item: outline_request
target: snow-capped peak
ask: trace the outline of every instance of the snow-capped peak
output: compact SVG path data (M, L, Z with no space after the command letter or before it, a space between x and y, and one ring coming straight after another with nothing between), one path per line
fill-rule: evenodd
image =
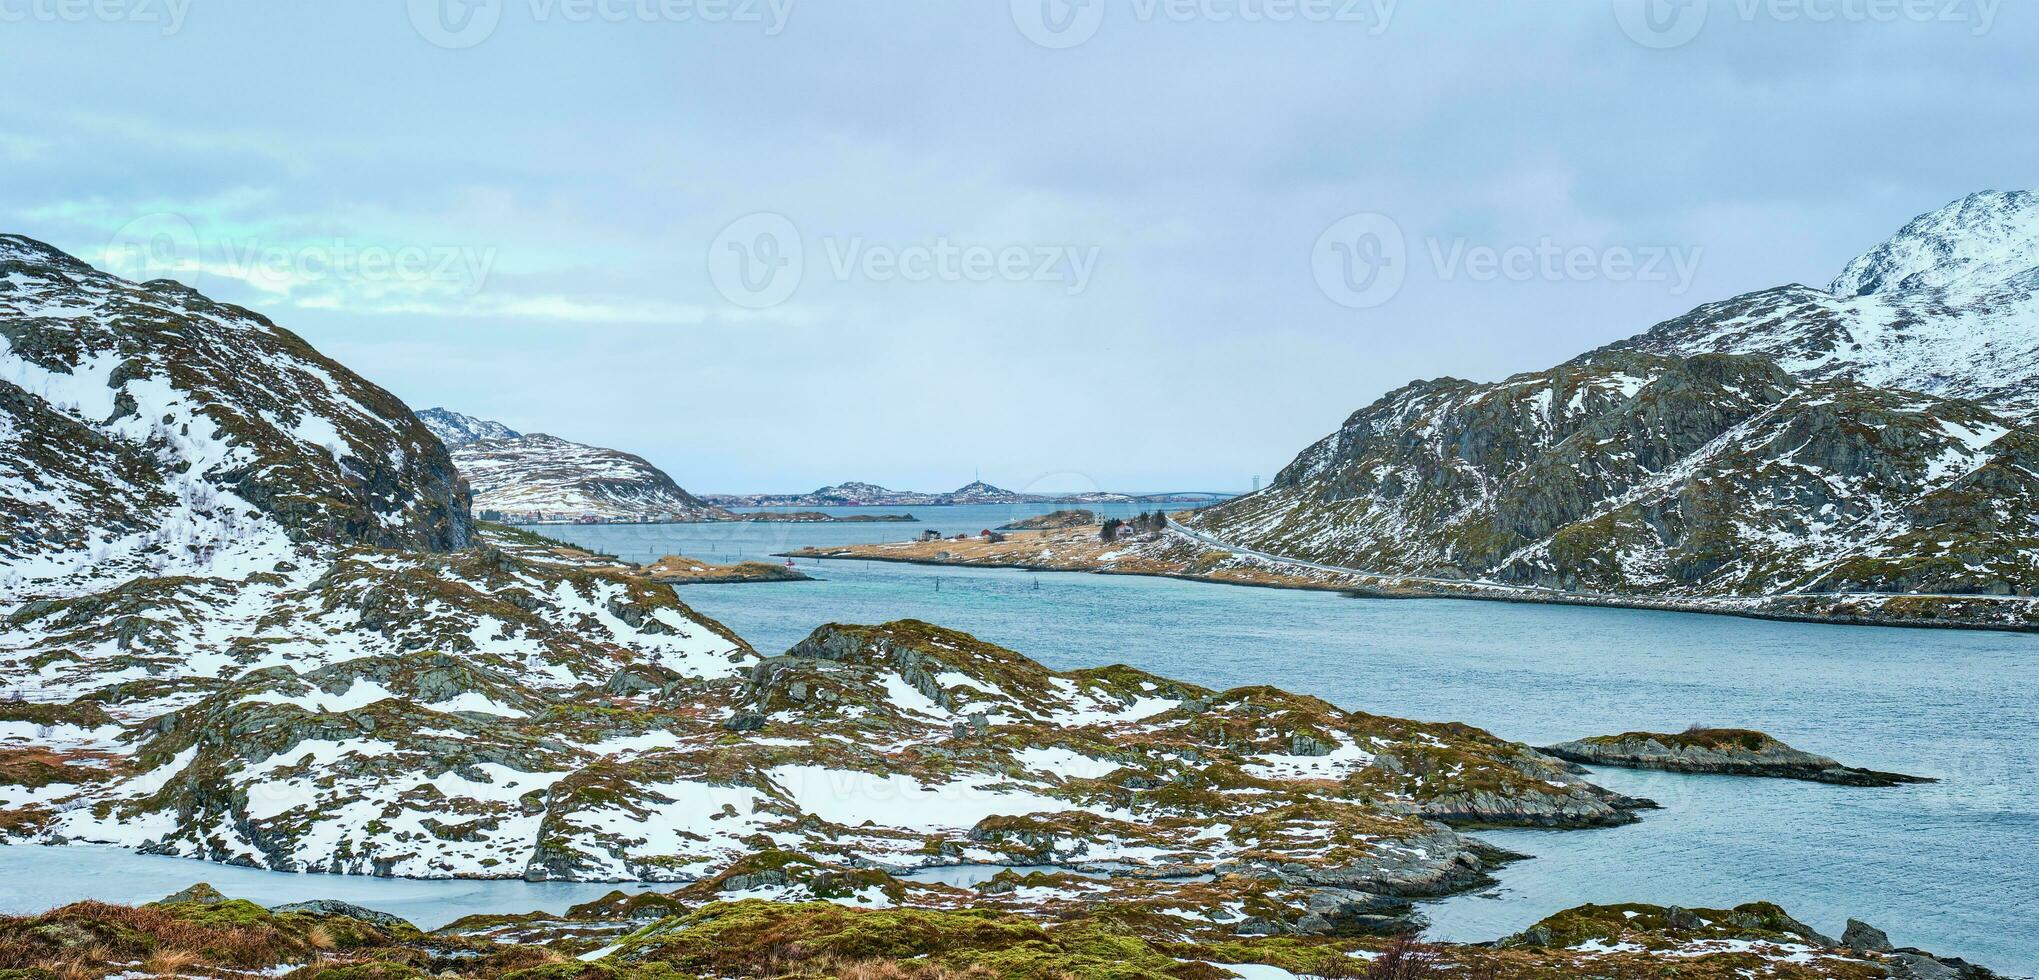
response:
M419 420L449 447L460 446L483 440L519 438L521 434L498 422L476 418L441 407L436 407L415 413Z
M2024 191L2004 192L1980 192L1913 220L1893 237L1850 263L1829 289L1836 294L1849 297L1941 287L1976 278L2002 279L2039 267L2039 195Z

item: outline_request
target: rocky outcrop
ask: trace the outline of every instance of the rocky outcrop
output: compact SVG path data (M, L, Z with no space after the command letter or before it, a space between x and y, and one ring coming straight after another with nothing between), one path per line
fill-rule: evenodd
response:
M1573 763L1682 772L1781 778L1860 787L1885 787L1935 781L1928 778L1849 767L1829 758L1797 750L1761 732L1732 729L1696 729L1677 734L1633 733L1595 737L1545 747L1542 752Z

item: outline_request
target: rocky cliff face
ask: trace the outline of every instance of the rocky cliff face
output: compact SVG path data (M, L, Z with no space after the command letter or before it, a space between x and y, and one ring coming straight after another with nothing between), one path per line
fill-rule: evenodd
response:
M1855 592L2029 597L2039 587L2039 434L2026 426L2017 406L2031 393L2017 359L1976 355L1993 373L1943 373L1914 363L1868 358L1869 347L1830 314L1840 296L1792 287L1707 308L1634 339L1551 369L1492 384L1447 380L1420 382L1391 393L1306 450L1263 492L1199 512L1191 526L1232 543L1280 555L1398 575L1478 580L1624 597L1774 597ZM2017 340L1986 325L2010 316L2039 353L2039 310L1987 305L1934 312L1951 295L1915 256L1969 252L1922 246L1864 265L1849 282L1912 285L1925 293L1871 293L1869 299L1900 298L1917 319L1907 336L1957 334L1973 341L1966 349ZM1990 276L2003 261L1964 265L1973 276ZM2012 603L2012 619L2030 619L2029 603ZM1930 395L1931 390L1977 396L1982 402ZM1906 380L1906 388L1872 386L1864 381Z
M543 433L502 439L487 438L460 444L453 449L453 461L474 489L476 509L501 512L513 520L571 520L576 519L674 521L734 519L732 514L687 492L662 470L640 457L623 452L575 443Z

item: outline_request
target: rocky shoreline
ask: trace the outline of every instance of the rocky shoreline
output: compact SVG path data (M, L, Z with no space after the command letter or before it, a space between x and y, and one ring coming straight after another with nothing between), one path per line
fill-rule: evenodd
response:
M1369 599L1444 599L1676 612L1811 624L2004 632L2039 632L2039 601L2010 597L1974 596L1810 596L1712 599L1625 597L1565 593L1341 571L1217 548L1180 535L1166 534L1145 540L1102 542L1098 525L1013 532L1000 542L946 540L800 548L781 553L777 557L823 560L863 560L923 565L1150 576L1222 584L1310 591L1334 591Z
M1543 753L1577 764L1695 773L1790 779L1856 787L1886 787L1935 782L1935 779L1846 766L1832 759L1796 749L1762 732L1738 729L1692 729L1679 734L1631 733L1582 739L1542 748Z

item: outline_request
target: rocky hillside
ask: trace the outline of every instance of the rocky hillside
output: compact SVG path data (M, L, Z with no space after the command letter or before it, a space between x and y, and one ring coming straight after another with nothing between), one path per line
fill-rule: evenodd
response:
M184 575L298 545L366 545L448 552L469 545L468 499L441 444L398 400L312 349L302 339L254 312L214 302L173 281L133 284L100 272L50 247L18 236L0 236L0 497L0 558L17 577L93 576L102 568Z
M360 871L399 867L388 799L436 800L435 819L524 819L495 774L561 751L548 745L463 743L459 726L516 714L631 668L698 675L726 673L750 650L724 628L694 615L667 590L628 576L517 555L477 538L466 495L443 445L399 401L255 313L214 303L175 283L127 284L35 242L0 238L0 471L9 486L0 504L0 686L0 831L50 841L85 839L257 865L334 860ZM320 815L352 830L316 841L283 837L267 822L298 773L323 781L322 793L389 793L374 805ZM421 730L393 724L398 718L433 719Z
M452 459L473 490L476 510L501 514L511 521L574 520L639 521L733 520L732 514L687 492L663 471L641 457L624 452L576 443L542 433L505 438L486 438L452 446Z
M1550 370L1485 385L1451 379L1411 384L1353 415L1338 432L1306 450L1263 491L1198 513L1188 525L1225 542L1272 554L1390 574L1613 597L1723 600L1744 611L2014 625L2039 622L2031 597L2039 582L2039 433L2026 426L2019 404L2031 389L2016 367L2039 343L2017 356L1980 354L1960 369L1892 358L1824 314L1772 299L1817 292L1794 288L1719 305ZM2027 343L1991 326L2006 317L2039 339L2039 313L1989 301L1943 310L1957 286L1986 280L2005 267L1994 246L1959 247L1918 229L1944 227L1928 217L1866 260L1855 263L1843 282L1897 290L1850 298L1818 292L1823 311L1849 302L1904 302L1911 325L1877 337L1966 337L1969 347ZM1740 309L1733 332L1716 328L1729 306ZM1933 256L1953 265L1937 272L1922 266ZM1924 343L1944 357L1958 344Z
M416 413L419 420L449 447L457 447L488 439L518 439L522 434L499 422L481 419L442 408L431 408Z

